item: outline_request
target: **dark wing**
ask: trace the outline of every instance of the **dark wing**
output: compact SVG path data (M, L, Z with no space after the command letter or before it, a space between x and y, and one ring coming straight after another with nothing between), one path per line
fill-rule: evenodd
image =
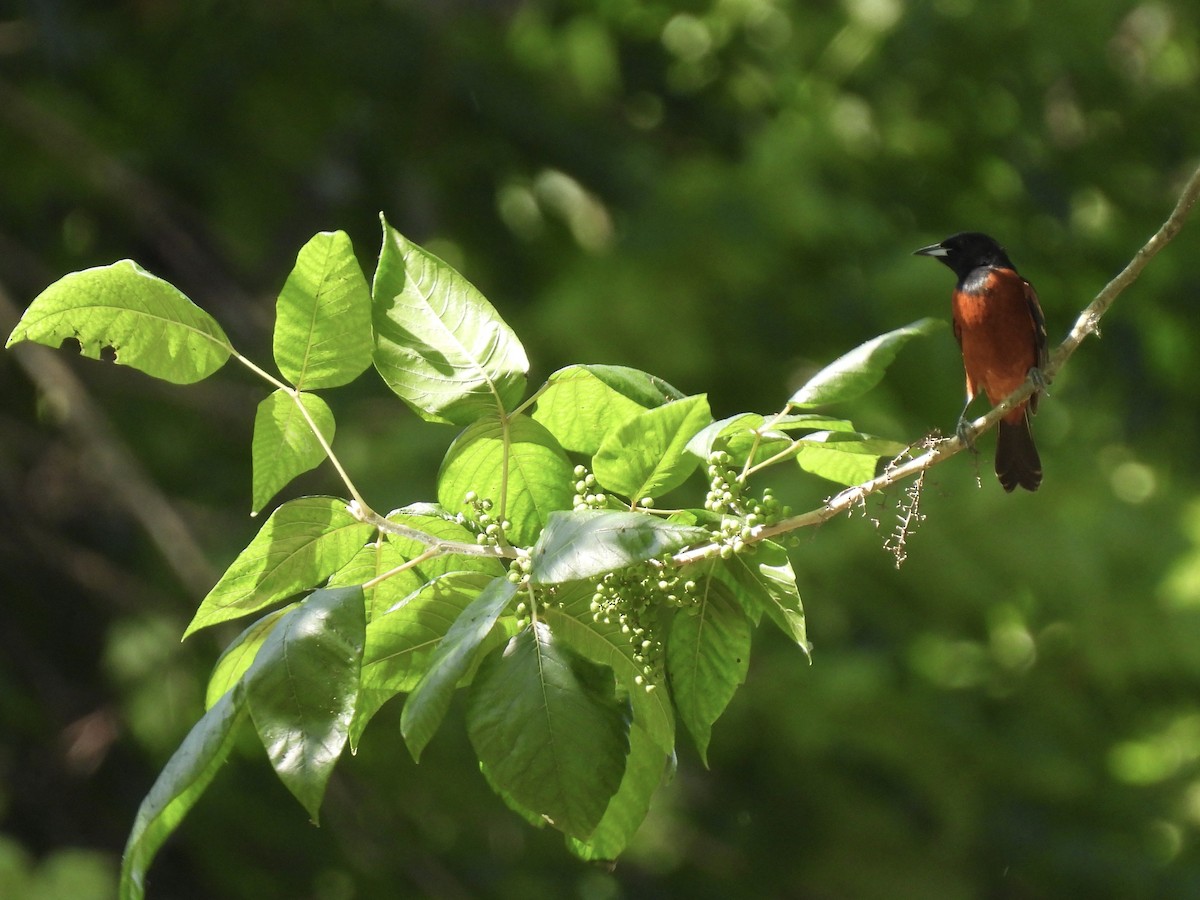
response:
M1043 312L1036 291L1028 281L1023 280L1026 301L1031 318L1035 327L1035 349L1036 365L1038 369L1044 370L1048 363L1047 331ZM1030 397L1029 406L1030 412L1036 413L1039 396L1037 392Z

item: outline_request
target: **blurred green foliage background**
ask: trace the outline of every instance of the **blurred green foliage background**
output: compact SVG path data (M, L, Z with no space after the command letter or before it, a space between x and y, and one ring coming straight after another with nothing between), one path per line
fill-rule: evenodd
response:
M572 361L634 365L711 399L715 415L775 410L807 372L871 336L927 315L948 316L950 273L909 253L956 230L983 229L998 237L1040 292L1053 339L1158 226L1200 155L1200 5L1178 2L979 0L576 0L357 0L341 3L32 0L0 6L0 331L49 283L71 270L132 256L216 315L241 351L268 362L274 298L301 244L316 230L347 229L369 273L378 247L378 213L462 269L518 330L539 378ZM689 745L629 853L612 872L571 859L556 832L531 830L488 792L454 716L415 767L398 738L398 705L389 706L337 771L317 830L277 782L252 739L216 781L151 870L152 898L639 897L956 898L1200 896L1200 479L1196 476L1200 222L1193 221L1126 294L1057 381L1035 424L1047 477L1037 495L1005 496L990 474L991 440L931 472L903 568L884 551L898 495L804 536L793 554L815 647L812 667L769 628L757 636L749 680L715 730L707 772ZM140 799L201 708L206 672L236 628L177 641L200 596L258 528L249 515L249 431L262 388L231 366L205 384L181 389L59 352L0 354L0 897L111 897L120 850ZM332 395L341 457L377 509L427 498L452 429L422 425L372 377ZM845 411L864 429L909 441L954 424L962 397L961 365L949 330L909 346L878 390ZM779 490L799 510L833 490L795 474ZM339 491L324 469L301 480L290 493Z

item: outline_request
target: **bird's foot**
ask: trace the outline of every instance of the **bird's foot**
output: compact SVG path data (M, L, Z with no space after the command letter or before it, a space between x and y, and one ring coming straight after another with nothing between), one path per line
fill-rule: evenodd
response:
M955 430L956 435L966 448L973 452L977 452L974 441L974 431L970 421L963 415L958 421Z

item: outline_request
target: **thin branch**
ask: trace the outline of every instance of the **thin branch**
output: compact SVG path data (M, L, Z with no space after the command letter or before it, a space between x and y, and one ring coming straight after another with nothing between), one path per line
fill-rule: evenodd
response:
M328 442L300 398L300 391L288 385L275 377L236 350L232 350L234 358L277 389L288 393L320 446L342 481L352 500L360 507L366 509L367 505Z
M1088 335L1098 332L1098 324L1120 294L1134 282L1149 262L1177 235L1200 196L1200 167L1188 179L1173 211L1161 227L1134 256L1124 270L1109 282L1080 314L1067 337L1051 354L1042 378L1049 383ZM761 541L806 527L818 525L863 504L868 496L887 489L901 481L921 473L966 449L967 445L960 437L954 437L941 442L926 452L864 483L847 488L827 500L822 506L788 518L769 526L759 526L752 530L749 542ZM992 428L1008 412L1027 399L1038 387L1031 377L1019 388L982 416L972 422L967 430L967 437L971 438ZM675 556L675 562L681 565L697 562L720 554L721 544L714 542L686 550Z
M425 545L429 555L453 554L471 556L490 557L500 559L517 557L515 548L445 540L408 526L393 522L365 506L352 502L347 508L352 515L360 521L373 526L381 532L409 539Z
M363 583L361 587L364 592L373 588L379 584L402 572L415 567L436 556L440 555L439 549L435 546L430 546L418 555Z

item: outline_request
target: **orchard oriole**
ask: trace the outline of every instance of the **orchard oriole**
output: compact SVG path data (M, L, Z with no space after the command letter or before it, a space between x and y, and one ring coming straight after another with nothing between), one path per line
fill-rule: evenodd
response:
M1034 287L1019 274L1003 248L992 238L979 232L963 232L918 250L914 254L934 257L951 269L958 278L952 297L953 330L960 345L966 377L966 403L959 421L959 433L964 435L966 410L980 389L994 405L1022 385L1032 370L1045 368L1047 357L1045 320ZM1042 480L1042 468L1031 432L1029 416L1037 410L1041 388L1026 401L1005 415L999 425L994 469L1003 488L1011 493L1018 485L1031 492L1038 488Z

